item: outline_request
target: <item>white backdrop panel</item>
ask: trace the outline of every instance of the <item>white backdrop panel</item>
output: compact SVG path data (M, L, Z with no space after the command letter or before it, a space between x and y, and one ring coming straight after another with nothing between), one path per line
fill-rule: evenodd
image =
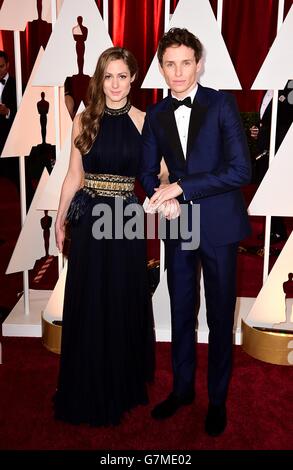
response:
M293 231L275 263L266 281L258 295L254 304L245 321L248 325L256 326L271 327L276 323L285 321L285 295L283 291L283 283L288 280L288 273L293 272L293 267L292 263L293 259Z
M26 27L27 23L38 19L37 4L37 0L4 0L2 7L0 11L0 29L4 30L19 31L23 31ZM42 9L41 18L43 21L52 22L51 13L51 0L42 0ZM63 3L63 0L57 0L57 11L59 12Z
M40 48L32 73L19 107L18 111L14 120L1 155L5 157L18 156L25 156L30 154L32 147L41 143L42 141L40 121L40 114L38 113L37 104L41 99L41 92L45 92L45 100L49 102L49 111L47 117L47 125L46 142L50 144L54 145L56 140L54 114L54 89L51 87L40 87L32 86L32 82L41 60L44 53L43 48ZM72 121L65 105L62 90L60 88L60 117L61 147L72 125Z
M289 79L293 79L293 64L292 55L293 33L293 4L275 39L252 86L252 89L265 89L263 90L271 89L282 90Z
M6 30L19 31L25 29L27 22L39 19L38 18L37 5L37 0L4 0L0 13L0 25L1 29ZM51 0L42 0L42 20L49 22L51 22Z
M180 0L170 22L169 28L174 27L182 27L186 28L195 34L201 41L205 49L205 54L204 69L199 80L202 85L211 87L217 89L242 89L224 41L220 31L212 9L208 0L199 0L195 1L185 0ZM143 82L142 88L166 88L165 80L159 72L157 56L155 56Z
M17 242L5 274L8 274L34 268L35 261L45 256L44 240L43 235L43 230L41 226L41 218L44 217L44 212L37 209L38 200L42 192L49 175L45 168L38 186ZM54 225L56 216L55 212L49 212L48 215L52 217L52 221L50 233L49 254L55 256L58 254L55 242L54 229Z
M292 187L293 167L293 158L292 154L293 144L293 124L292 124L277 153L272 162L251 202L248 210L250 215L261 215L284 216L293 217L293 191Z
M83 17L83 25L88 28L88 36L85 42L84 63L84 68L83 73L92 77L97 60L102 51L113 45L99 11L94 0L65 0L55 25L54 30L48 42L44 56L39 69L34 80L34 85L63 85L67 76L71 76L78 73L76 50L76 46L71 29L77 24L77 16Z

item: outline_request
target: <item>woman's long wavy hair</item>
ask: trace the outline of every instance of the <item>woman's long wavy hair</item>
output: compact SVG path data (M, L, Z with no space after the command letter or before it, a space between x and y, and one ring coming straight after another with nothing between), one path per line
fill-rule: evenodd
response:
M88 91L88 105L85 110L81 113L80 121L81 127L81 131L74 141L76 147L78 148L82 155L85 155L91 148L99 130L100 122L104 112L106 100L103 88L105 73L109 62L122 59L129 68L131 78L135 76L135 79L137 77L138 69L137 61L132 53L127 49L119 47L111 47L104 51L100 56L93 76L90 81Z

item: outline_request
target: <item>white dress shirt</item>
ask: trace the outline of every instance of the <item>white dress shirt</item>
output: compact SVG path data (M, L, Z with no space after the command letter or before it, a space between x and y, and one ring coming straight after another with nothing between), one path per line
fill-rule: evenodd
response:
M188 134L189 124L191 112L191 108L184 105L179 106L174 112L179 136L184 156L186 159L187 146ZM185 98L190 97L191 99L192 104L198 88L197 83L195 87ZM173 95L171 96L178 99Z
M273 97L273 90L267 90L267 91L264 96L261 104L260 113L260 118L261 120L267 107L271 101Z

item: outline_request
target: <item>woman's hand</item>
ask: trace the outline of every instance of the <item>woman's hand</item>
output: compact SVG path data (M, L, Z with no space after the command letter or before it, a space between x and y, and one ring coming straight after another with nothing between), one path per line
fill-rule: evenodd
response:
M181 212L181 208L179 202L176 198L171 199L165 202L159 206L158 211L158 213L162 214L166 219L171 220L176 218L180 216Z
M59 251L59 253L62 253L64 244L65 236L65 223L58 219L56 219L55 226L55 235L56 245Z

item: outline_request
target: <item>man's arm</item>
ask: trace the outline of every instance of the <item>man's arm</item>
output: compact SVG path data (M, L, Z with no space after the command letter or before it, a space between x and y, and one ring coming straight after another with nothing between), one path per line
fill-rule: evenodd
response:
M180 183L186 200L197 199L222 193L238 188L250 182L251 176L251 167L248 146L241 119L233 97L225 94L220 112L220 126L221 126L224 157L221 166L212 172L205 172L188 175L182 178Z
M151 127L150 120L148 112L146 115L142 132L143 144L142 158L141 159L138 175L138 178L147 194L150 198L153 194L156 187L157 189L160 185L160 182L158 176L160 172L160 165L161 157L156 138L153 131Z

